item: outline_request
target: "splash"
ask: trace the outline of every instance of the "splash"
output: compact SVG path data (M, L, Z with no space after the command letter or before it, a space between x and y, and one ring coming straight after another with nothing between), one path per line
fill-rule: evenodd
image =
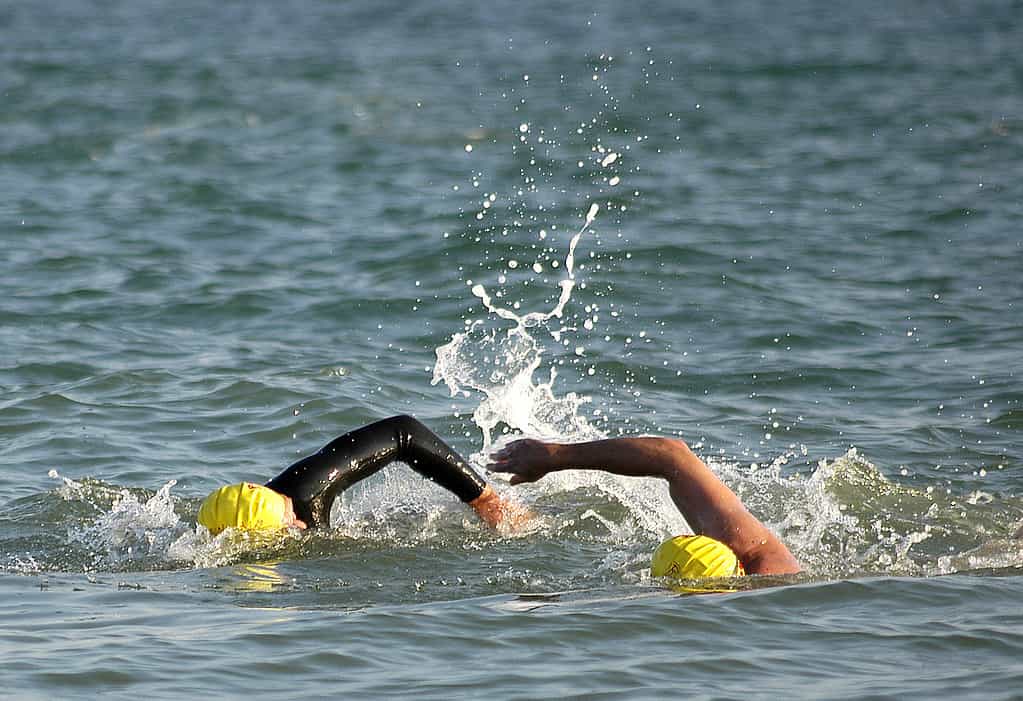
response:
M122 490L119 499L110 511L103 514L92 524L81 531L72 533L72 537L79 539L90 546L101 545L105 548L107 564L120 568L128 563L140 563L163 559L170 545L176 538L182 527L169 491L177 482L173 479L159 489L155 495L143 501L127 490Z
M331 512L332 536L359 541L385 542L390 546L404 547L455 539L474 538L486 532L485 527L468 509L452 505L451 493L441 487L416 475L411 469L392 466L374 478L357 484L336 501Z
M581 238L594 222L600 208L595 202L589 208L582 226L571 239L564 263L567 277L558 282L560 292L557 301L550 310L520 314L510 308L498 306L482 284L473 285L472 293L495 318L512 322L513 326L505 329L489 328L484 320L473 322L465 332L454 334L450 342L436 349L437 360L431 384L446 383L452 395L468 394L467 387L485 395L473 414L473 419L484 435L484 452L493 445L494 429L502 423L510 429L541 438L586 440L603 436L579 412L580 406L589 400L572 392L557 398L553 388L557 375L555 368L550 368L547 382L537 381L533 378L543 359L544 348L531 333L530 329L547 328L547 323L562 316L576 286L575 253ZM573 330L560 326L547 331L555 341L560 341L565 333Z
M929 576L986 567L1023 567L1023 542L1010 537L1018 508L1007 500L975 500L969 504L947 489L926 488L918 489L889 480L877 467L853 448L835 460L821 460L809 475L783 475L781 468L788 456L784 456L771 466L752 471L735 465L722 466L719 472L752 510L759 515L786 541L809 572L818 576L837 577L875 575ZM966 556L947 556L951 553L966 553Z
M49 476L62 482L56 493L73 511L63 514L62 520L66 525L69 545L75 561L62 563L62 567L87 571L104 570L147 569L169 565L168 553L172 545L186 528L175 511L175 502L170 493L177 481L172 480L160 488L155 494L147 495L141 490L112 487L98 482L73 480L50 470ZM74 514L82 510L89 512L89 517Z

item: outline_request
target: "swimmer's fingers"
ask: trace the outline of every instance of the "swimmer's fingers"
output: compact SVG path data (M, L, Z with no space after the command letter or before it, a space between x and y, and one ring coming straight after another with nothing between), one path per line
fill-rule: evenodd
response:
M520 444L524 442L519 440L512 443L491 455L491 461L486 467L489 471L512 474L511 484L517 484L524 481L523 476L527 469L520 453L524 452Z
M490 472L510 474L511 476L509 480L510 484L515 485L527 481L522 474L522 467L506 459L498 459L489 463L485 468Z
M496 452L491 453L490 458L496 463L506 463L511 459L519 452L520 444L525 442L525 439L520 439L512 442Z
M535 474L525 465L509 461L498 461L488 464L486 469L491 472L508 474L510 477L509 482L513 485L519 484L523 482L530 482L540 478L543 474Z
M487 469L495 472L508 473L512 475L510 483L515 485L527 482L533 482L543 477L550 469L550 450L547 444L540 441L529 439L522 439L511 443L491 456L492 462L488 464Z
M513 443L495 452L490 454L490 462L486 465L486 469L495 472L514 472L514 462L513 455L514 451L512 449Z

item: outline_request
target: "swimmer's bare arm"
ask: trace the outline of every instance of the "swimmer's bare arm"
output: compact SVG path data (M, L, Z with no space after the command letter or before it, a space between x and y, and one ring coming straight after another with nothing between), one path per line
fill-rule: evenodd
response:
M568 469L596 469L624 476L660 477L667 480L673 501L696 532L721 541L733 549L749 574L784 574L800 572L800 566L783 542L746 509L737 496L680 440L656 437L630 437L571 444L549 443L530 439L515 441L491 456L493 461L487 468L493 471L511 473L511 484L537 481L550 472Z

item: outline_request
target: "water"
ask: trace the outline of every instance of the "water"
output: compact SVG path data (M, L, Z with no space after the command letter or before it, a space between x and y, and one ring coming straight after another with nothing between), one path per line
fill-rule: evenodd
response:
M691 697L1020 698L1021 438L1023 115L1020 3L927 4L687 3L408 7L403 3L135 3L67 1L0 7L0 340L0 576L4 686L16 697L220 695L402 697L661 697L669 687ZM538 514L523 533L488 532L452 497L398 465L346 493L329 532L264 539L207 538L193 526L199 499L219 483L263 479L347 429L398 412L412 412L479 464L490 449L521 433L566 440L649 432L683 436L790 546L807 570L796 579L749 578L730 593L682 597L650 579L645 566L657 541L686 527L659 483L569 472L504 492Z

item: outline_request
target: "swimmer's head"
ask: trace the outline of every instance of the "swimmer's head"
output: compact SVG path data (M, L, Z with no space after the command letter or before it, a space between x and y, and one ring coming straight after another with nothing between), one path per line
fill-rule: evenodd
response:
M650 573L654 577L672 577L678 579L693 579L709 577L733 577L745 574L741 564L734 552L726 545L714 539L701 535L677 536L662 543L653 554Z
M288 497L266 487L249 483L241 483L219 488L210 494L202 503L197 519L213 536L228 528L255 531L275 530L290 526L306 527L304 523L296 519L291 501Z

